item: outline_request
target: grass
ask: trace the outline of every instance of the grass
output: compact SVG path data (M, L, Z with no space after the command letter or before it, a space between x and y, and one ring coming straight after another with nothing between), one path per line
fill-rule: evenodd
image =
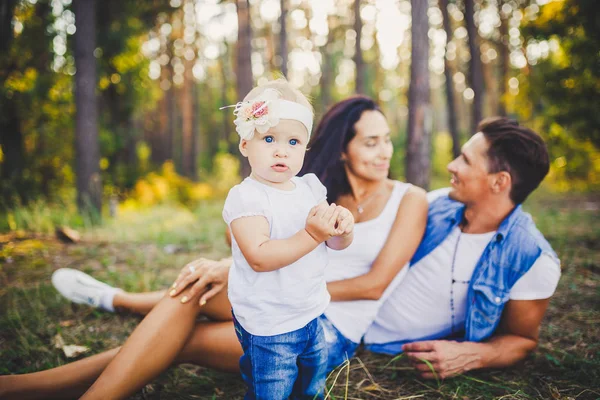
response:
M122 344L141 318L127 314L111 314L68 303L52 287L49 279L53 270L62 267L79 268L102 280L130 291L159 290L170 284L182 265L200 255L213 258L227 255L220 202L205 202L193 211L183 208L163 206L144 211L121 213L117 219L106 221L100 228L84 224L82 243L68 246L54 239L51 226L44 223L41 230L0 235L0 374L33 372L70 362L53 343L59 333L66 343L88 346L93 354ZM475 371L456 378L438 381L419 379L404 357L393 358L361 351L348 363L332 373L328 380L328 399L600 399L600 194L559 196L540 191L525 206L552 244L562 260L563 275L543 323L538 350L511 369ZM244 386L239 377L191 365L184 365L171 368L134 395L132 399L235 399L243 397Z

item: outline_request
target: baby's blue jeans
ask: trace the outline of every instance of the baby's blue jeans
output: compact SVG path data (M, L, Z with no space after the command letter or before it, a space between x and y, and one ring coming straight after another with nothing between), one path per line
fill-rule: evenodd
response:
M270 400L303 399L323 399L324 391L328 360L327 345L322 327L317 317L305 326L292 332L271 336L258 336L248 333L234 317L234 324L237 336L242 346L244 354L240 359L240 367L242 376L248 387L245 399Z

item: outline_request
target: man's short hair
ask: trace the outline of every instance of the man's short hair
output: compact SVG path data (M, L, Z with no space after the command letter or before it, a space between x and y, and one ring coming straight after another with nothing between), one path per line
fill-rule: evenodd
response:
M510 174L512 182L510 197L513 203L517 205L522 203L532 191L536 189L549 171L549 155L544 141L539 135L530 129L519 125L517 121L502 117L495 117L482 120L478 127L478 131L482 132L490 146L487 153L489 163L488 168L490 173L505 171Z

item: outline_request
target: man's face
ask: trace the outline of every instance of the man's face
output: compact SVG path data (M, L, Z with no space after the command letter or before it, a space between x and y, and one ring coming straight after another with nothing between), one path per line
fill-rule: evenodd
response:
M478 201L486 197L491 193L490 180L490 175L488 171L488 160L487 153L489 146L482 132L477 132L462 148L461 155L448 164L447 168L451 175L451 181L452 188L449 195L452 199L467 204Z
M294 120L282 120L263 135L256 131L252 139L241 141L240 146L241 153L248 158L252 171L253 176L258 180L264 183L277 186L286 183L293 177L298 174L303 164L308 138L307 130L302 123Z

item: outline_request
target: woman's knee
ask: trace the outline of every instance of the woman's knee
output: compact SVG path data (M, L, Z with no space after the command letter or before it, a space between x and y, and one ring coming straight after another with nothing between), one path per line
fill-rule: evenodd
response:
M243 353L234 331L232 322L199 322L194 329L176 360L177 363L191 363L230 372L239 372L239 360Z

